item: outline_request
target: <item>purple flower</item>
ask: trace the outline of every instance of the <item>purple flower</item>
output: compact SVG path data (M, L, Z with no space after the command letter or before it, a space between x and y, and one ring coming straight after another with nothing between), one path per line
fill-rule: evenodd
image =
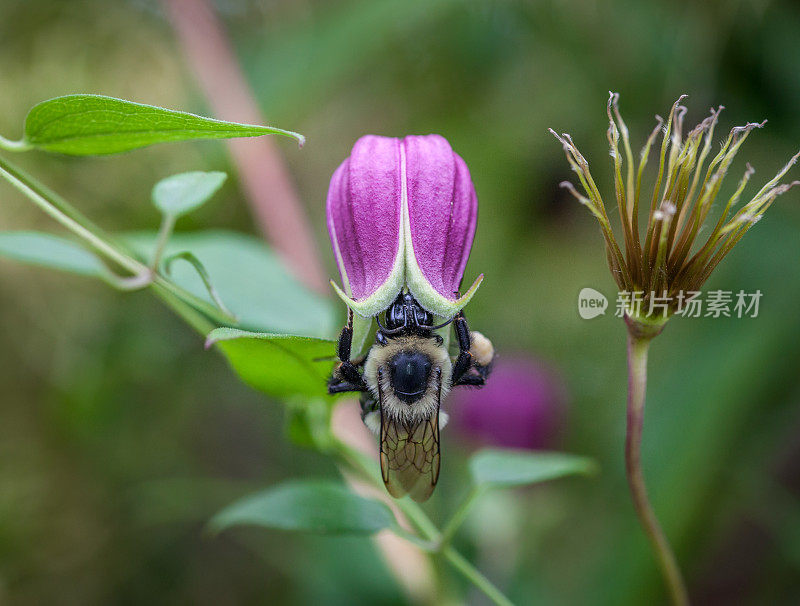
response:
M400 139L367 135L356 142L349 158L341 164L332 177L327 200L327 220L333 248L342 279L342 289L333 284L337 293L353 311L366 319L385 310L405 285L425 309L439 316L450 318L466 305L482 281L482 274L464 295L459 298L458 293L474 235L477 217L477 199L466 164L440 135L410 136Z
M537 361L528 357L499 357L494 366L491 379L482 390L468 390L454 391L449 397L449 404L454 426L463 434L484 444L510 448L545 449L556 445L563 424L566 405L565 389L559 378Z

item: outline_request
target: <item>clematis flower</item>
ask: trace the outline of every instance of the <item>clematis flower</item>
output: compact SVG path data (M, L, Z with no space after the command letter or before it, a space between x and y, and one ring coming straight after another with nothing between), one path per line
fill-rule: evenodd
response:
M332 244L342 280L342 288L332 283L336 292L355 313L364 318L375 316L386 309L405 286L424 308L440 317L451 318L468 303L480 284L482 274L461 297L459 290L475 231L477 216L477 198L466 164L440 135L410 136L401 139L367 135L356 142L349 157L338 168L332 177L327 200L327 220Z

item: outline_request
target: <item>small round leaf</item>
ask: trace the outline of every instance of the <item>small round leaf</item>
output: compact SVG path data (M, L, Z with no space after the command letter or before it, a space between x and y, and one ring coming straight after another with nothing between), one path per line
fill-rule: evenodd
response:
M593 460L588 458L564 453L515 450L485 449L472 456L469 465L474 482L478 485L484 484L496 487L509 487L533 484L575 474L588 475L596 472L597 467Z
M163 214L178 217L188 213L200 207L218 191L227 178L226 173L216 171L210 172L195 171L173 175L161 180L153 187L152 194L153 203Z

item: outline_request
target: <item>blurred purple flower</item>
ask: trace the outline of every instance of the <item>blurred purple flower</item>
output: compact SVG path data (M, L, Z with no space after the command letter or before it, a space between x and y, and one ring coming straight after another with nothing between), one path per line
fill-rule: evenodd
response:
M349 158L341 164L332 177L327 202L327 220L332 244L342 279L342 289L334 284L337 293L351 309L363 317L372 317L387 308L405 285L420 304L429 311L445 318L453 317L470 299L480 283L482 275L462 297L457 296L471 247L477 220L477 199L466 164L440 135L410 136L400 139L367 135L356 142Z
M459 432L468 437L487 445L510 448L547 449L557 445L564 422L567 396L565 388L559 377L540 362L530 357L504 357L496 360L490 381L480 390L467 390L455 391L449 396L448 405L453 424Z

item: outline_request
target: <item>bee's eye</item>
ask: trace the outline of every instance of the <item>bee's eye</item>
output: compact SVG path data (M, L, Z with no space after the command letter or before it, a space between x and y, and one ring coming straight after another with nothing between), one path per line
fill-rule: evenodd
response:
M405 316L404 309L402 305L393 304L386 312L385 323L387 329L394 329L403 326L405 323Z
M415 316L416 324L419 326L429 327L433 325L433 318L431 314L423 309L418 307L415 311Z
M426 356L417 352L401 352L392 358L389 363L391 383L396 396L402 401L410 404L422 397L426 389L432 366L430 359Z

